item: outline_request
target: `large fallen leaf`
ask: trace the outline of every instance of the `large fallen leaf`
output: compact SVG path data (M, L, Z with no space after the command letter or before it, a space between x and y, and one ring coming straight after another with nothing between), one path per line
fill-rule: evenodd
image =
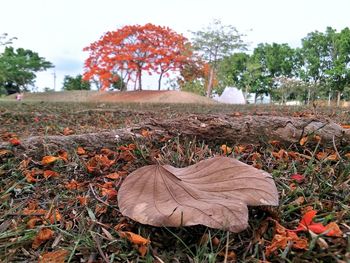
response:
M169 165L152 165L139 168L128 176L123 183L118 194L118 202L120 210L124 216L127 216L138 222L155 226L170 226L174 227L196 225L201 224L214 228L227 229L233 232L243 231L248 225L248 206L271 205L278 206L278 193L272 177L267 173L245 164L232 158L222 157L214 157L185 168L175 168Z

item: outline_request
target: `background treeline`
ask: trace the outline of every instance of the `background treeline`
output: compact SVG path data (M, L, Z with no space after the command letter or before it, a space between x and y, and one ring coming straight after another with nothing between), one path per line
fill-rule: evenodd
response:
M318 99L326 100L335 99L338 105L341 99L349 100L350 94L350 31L348 27L338 32L329 26L324 32L315 31L308 34L301 41L301 47L293 48L286 44L269 43L259 44L251 53L243 52L235 53L220 60L217 73L218 83L218 93L224 86L234 86L239 88L248 93L255 93L259 95L266 94L270 95L274 101L279 101L283 103L289 100L298 100L307 103L313 100Z

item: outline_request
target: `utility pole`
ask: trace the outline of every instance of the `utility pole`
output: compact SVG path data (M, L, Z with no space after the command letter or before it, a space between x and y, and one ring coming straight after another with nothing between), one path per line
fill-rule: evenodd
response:
M56 91L56 73L55 68L53 73L52 73L54 80L54 91Z

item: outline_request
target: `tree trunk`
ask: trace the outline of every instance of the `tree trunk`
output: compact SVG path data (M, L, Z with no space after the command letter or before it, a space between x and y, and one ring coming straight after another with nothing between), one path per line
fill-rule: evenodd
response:
M214 74L214 68L212 67L210 68L209 77L207 89L207 97L210 98L212 91L213 86Z
M331 105L331 89L329 90L328 103L328 107L332 106Z
M67 150L78 145L97 149L104 147L112 147L119 144L123 144L131 142L138 138L141 140L146 139L140 134L143 129L149 130L153 140L158 141L168 136L173 137L180 136L180 138L196 139L205 143L217 145L226 144L230 145L258 143L273 140L277 140L287 147L292 143L298 143L303 136L318 134L321 138L321 144L332 147L341 144L350 144L350 129L344 129L339 125L329 120L318 120L307 118L301 118L270 116L240 116L240 117L229 115L188 115L190 116L166 120L158 120L152 119L145 123L136 125L132 128L114 130L106 132L66 136L54 136L32 137L25 139L21 139L21 146L15 148L15 154L21 154L24 149L26 156L38 156L47 151L52 152L63 149ZM4 148L8 147L8 143L0 143L0 148Z
M142 88L142 71L140 67L138 70L138 74L137 78L138 76L138 83L139 81L138 85L139 83L138 90L140 90L141 92Z
M309 88L308 91L307 101L307 105L311 104L310 103L311 95L311 88Z
M138 79L136 75L136 77L134 85L134 91L138 90L137 89L137 83Z
M161 82L162 80L163 72L161 72L158 82L158 89L160 92L161 88Z
M340 105L341 96L341 92L339 91L337 91L337 107L341 106Z

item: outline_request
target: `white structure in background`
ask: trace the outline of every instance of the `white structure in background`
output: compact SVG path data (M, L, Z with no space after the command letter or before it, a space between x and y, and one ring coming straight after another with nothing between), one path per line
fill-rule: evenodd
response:
M293 101L288 101L287 100L286 105L291 106L299 106L304 104L300 101L295 101L297 100Z
M234 87L226 87L221 96L215 95L214 94L213 99L218 101L218 102L230 104L245 104L246 102L243 95L242 91Z

